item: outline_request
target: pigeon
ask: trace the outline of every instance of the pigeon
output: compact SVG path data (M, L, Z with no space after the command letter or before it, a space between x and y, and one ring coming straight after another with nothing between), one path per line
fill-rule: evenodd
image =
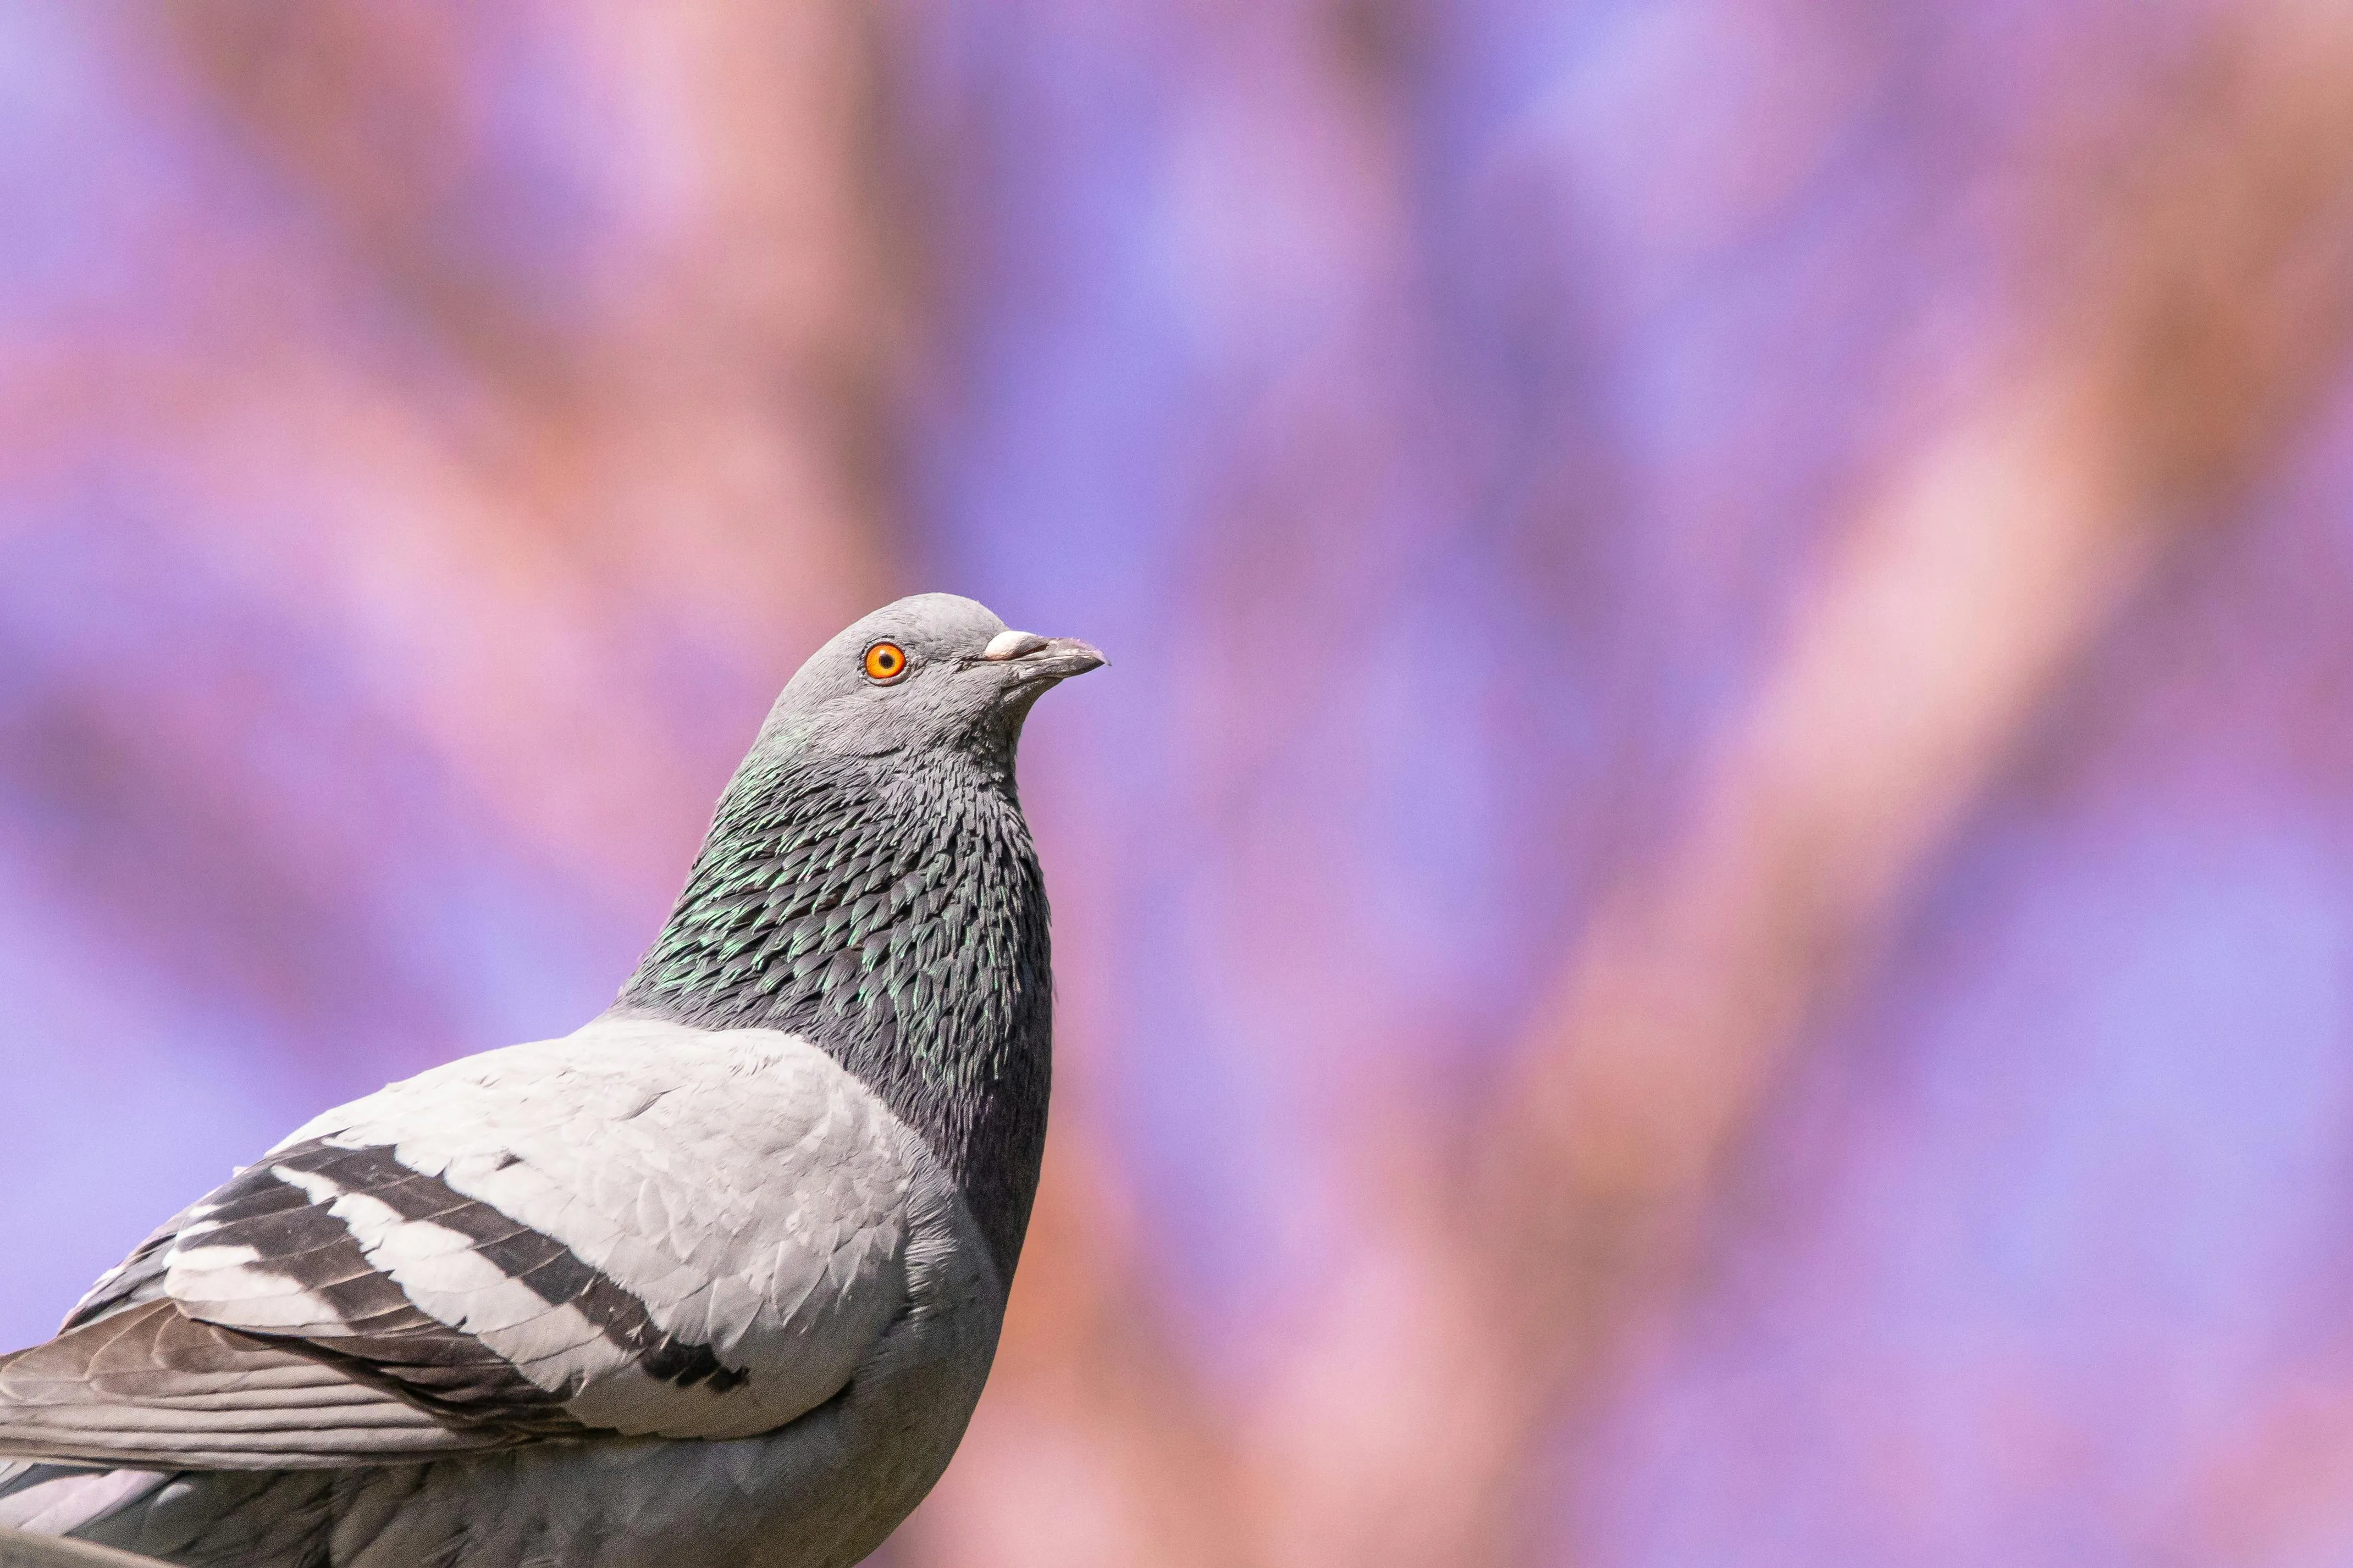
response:
M934 593L899 600L849 626L793 676L725 792L674 910L611 1007L571 1035L458 1059L321 1115L160 1227L87 1293L54 1340L0 1359L0 1528L95 1543L197 1568L837 1568L868 1556L930 1489L957 1447L988 1372L1040 1169L1050 1091L1051 985L1047 893L1014 783L1017 743L1033 701L1050 686L1105 663L1086 642L1015 631L974 600Z

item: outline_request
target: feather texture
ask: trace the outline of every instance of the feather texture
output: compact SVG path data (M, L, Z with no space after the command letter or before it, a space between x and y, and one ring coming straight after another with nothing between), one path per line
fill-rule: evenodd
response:
M906 1300L906 1246L914 1228L939 1225L955 1194L918 1141L822 1050L775 1030L704 1031L649 1021L607 1020L565 1038L488 1054L419 1076L322 1117L182 1215L174 1232L143 1244L64 1336L0 1362L0 1397L11 1405L0 1451L57 1458L242 1466L336 1464L363 1457L477 1450L600 1433L724 1438L774 1429L834 1395Z
M809 759L755 752L723 797L676 910L620 998L624 1011L707 1026L761 1026L803 1033L826 1046L937 1152L973 1205L1002 1274L1009 1275L1022 1238L1042 1152L1050 1064L1051 993L1047 900L1028 828L1007 777L955 755L921 769L860 755Z
M188 1318L168 1300L142 1303L0 1361L0 1397L8 1406L0 1453L133 1465L270 1467L347 1461L358 1457L418 1456L499 1446L500 1438L452 1425L323 1361Z
M618 1568L849 1564L876 1545L945 1467L986 1377L1043 1153L1051 1001L1044 888L1011 782L1015 741L1037 693L1102 661L1086 645L1013 634L972 601L926 595L892 605L843 632L795 676L724 798L678 906L611 1014L571 1036L488 1053L419 1075L318 1118L160 1228L90 1289L55 1341L0 1360L0 1454L38 1462L0 1466L0 1521L113 1543L196 1568ZM875 638L899 647L904 665L883 682L860 673Z

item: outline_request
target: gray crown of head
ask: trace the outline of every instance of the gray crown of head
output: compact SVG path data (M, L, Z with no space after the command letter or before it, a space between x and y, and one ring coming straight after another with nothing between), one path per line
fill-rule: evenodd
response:
M1053 684L1105 663L1100 652L1083 642L1008 629L996 615L974 600L948 594L925 594L901 599L851 624L805 662L782 692L762 732L761 747L782 746L815 752L879 756L900 751L955 747L985 762L1009 762L1023 721L1038 696ZM881 647L897 647L904 664L881 676L868 668L867 653Z
M1042 1148L1050 1061L1051 986L1046 895L1012 777L1022 721L1044 689L1105 662L1088 644L1012 630L976 601L936 593L900 600L855 623L819 649L790 680L724 795L675 911L619 998L617 1010L707 1026L780 1028L807 1036L877 1091L929 1144L960 1183L1006 1278L1018 1253Z

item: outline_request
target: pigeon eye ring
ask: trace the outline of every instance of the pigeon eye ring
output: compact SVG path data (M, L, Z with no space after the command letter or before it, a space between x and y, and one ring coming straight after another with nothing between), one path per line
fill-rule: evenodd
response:
M903 677L909 667L909 662L902 647L894 642L883 640L871 645L862 655L861 667L868 679L878 684L890 684Z

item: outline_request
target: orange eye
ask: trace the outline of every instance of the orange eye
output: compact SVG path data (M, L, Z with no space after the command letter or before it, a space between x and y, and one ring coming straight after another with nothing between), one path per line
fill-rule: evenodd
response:
M881 641L870 646L863 657L863 669L868 678L879 682L893 681L906 670L907 661L903 650L895 643Z

